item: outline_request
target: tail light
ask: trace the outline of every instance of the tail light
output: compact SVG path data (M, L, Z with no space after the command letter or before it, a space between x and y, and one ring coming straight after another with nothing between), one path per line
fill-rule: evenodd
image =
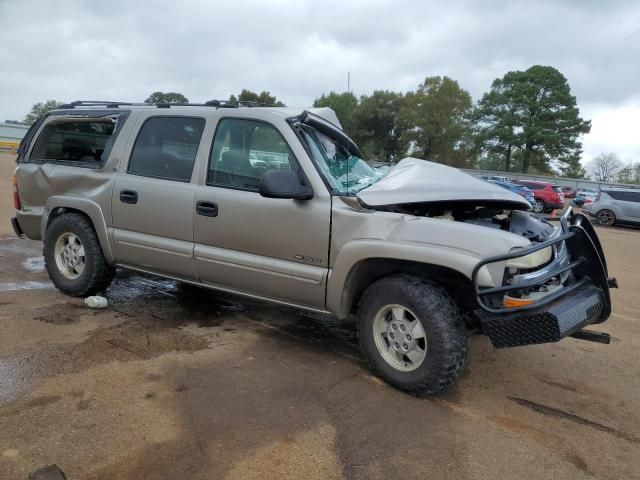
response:
M21 210L21 204L19 195L18 190L17 182L17 178L15 175L12 182L13 186L13 194L14 208L17 210Z

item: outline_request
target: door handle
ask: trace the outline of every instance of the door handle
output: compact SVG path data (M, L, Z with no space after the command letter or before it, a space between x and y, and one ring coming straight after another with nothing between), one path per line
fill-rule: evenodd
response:
M131 204L136 204L138 200L138 193L134 191L130 190L122 190L120 193L120 201L124 203Z
M218 206L216 203L212 202L200 201L202 202L197 202L196 206L196 210L197 214L204 216L211 217L217 217L218 213Z

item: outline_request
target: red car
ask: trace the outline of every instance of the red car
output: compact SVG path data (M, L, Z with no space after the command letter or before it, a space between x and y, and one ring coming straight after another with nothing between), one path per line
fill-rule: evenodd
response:
M561 188L565 198L575 198L576 196L576 189L572 187L566 186L561 187Z
M564 206L564 196L561 187L547 182L523 180L516 180L514 183L525 186L533 192L535 199L535 203L533 207L534 212L539 213L548 212L554 209L562 209Z

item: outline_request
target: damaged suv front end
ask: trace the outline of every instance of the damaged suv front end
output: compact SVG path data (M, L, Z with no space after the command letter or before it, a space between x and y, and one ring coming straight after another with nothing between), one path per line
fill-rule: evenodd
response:
M445 165L413 158L405 158L384 173L374 170L364 162L356 145L341 131L321 119L306 114L289 120L332 195L330 263L326 300L328 309L344 320L357 311L359 329L368 334L361 343L365 352L377 351L381 356L369 355L369 360L388 381L405 389L413 380L385 370L389 364L396 369L411 368L412 362L408 353L397 366L387 352L404 348L414 355L412 344L396 342L393 328L405 326L403 316L385 318L385 323L366 323L387 308L423 309L420 321L436 318L458 335L462 328L487 334L496 348L556 342L567 336L608 343L608 335L583 329L588 325L605 321L611 313L610 287L616 287L615 279L609 279L602 248L593 228L586 217L569 209L560 218L546 219L531 212L531 205L519 195ZM464 340L460 338L448 346L456 355L465 356ZM440 317L441 306L453 303L456 307ZM439 288L447 292L448 299L433 293ZM408 317L415 319L420 316L410 312ZM375 295L366 293L377 288Z
M484 259L476 265L472 277L475 299L479 307L478 314L484 331L490 338L495 347L500 348L559 341L562 337L573 336L608 343L608 336L594 332L582 331L584 326L605 321L611 313L610 287L618 287L615 279L608 277L607 265L599 239L588 219L584 215L573 213L570 207L559 220L561 227L552 229L550 235L539 238L530 247L518 249L509 253ZM502 285L493 287L481 287L478 276L483 267L504 262L505 270ZM516 218L524 216L522 212L514 212Z

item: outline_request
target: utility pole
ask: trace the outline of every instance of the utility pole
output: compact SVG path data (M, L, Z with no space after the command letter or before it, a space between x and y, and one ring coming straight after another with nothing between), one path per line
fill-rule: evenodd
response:
M348 72L347 77L347 93L350 93L350 72Z

